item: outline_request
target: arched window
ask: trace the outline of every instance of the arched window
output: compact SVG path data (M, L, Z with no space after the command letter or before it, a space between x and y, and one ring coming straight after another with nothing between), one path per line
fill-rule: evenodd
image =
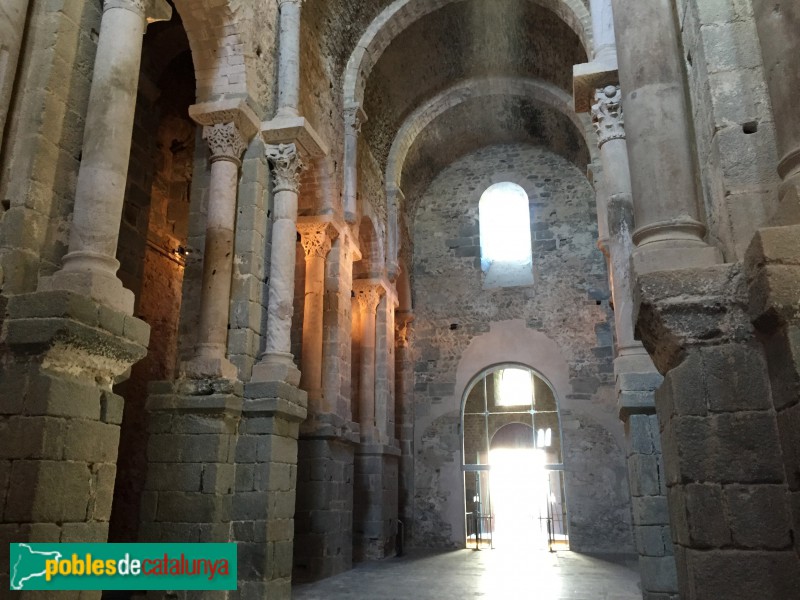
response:
M481 260L482 269L485 273L484 288L532 285L533 281L529 206L528 197L523 188L511 182L502 182L490 186L483 194L479 202L479 209Z

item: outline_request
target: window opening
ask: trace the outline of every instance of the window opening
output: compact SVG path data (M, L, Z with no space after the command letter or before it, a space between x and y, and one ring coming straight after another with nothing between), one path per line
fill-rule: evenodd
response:
M485 288L532 285L533 281L529 199L523 188L511 182L502 182L490 186L483 194L479 202L481 260Z

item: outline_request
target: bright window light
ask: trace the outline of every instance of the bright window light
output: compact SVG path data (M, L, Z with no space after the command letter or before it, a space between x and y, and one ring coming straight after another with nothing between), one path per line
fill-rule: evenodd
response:
M503 182L491 186L482 194L479 204L480 237L481 253L481 267L484 274L483 289L524 286L534 284L531 245L529 198L523 188L510 182Z
M510 369L504 369L498 372L496 392L496 405L506 407L529 405L532 403L533 383L530 371L522 369L512 368Z
M531 262L530 214L527 193L519 186L508 181L490 186L484 193L479 202L480 237L482 265L485 272L493 263L498 262L521 265Z

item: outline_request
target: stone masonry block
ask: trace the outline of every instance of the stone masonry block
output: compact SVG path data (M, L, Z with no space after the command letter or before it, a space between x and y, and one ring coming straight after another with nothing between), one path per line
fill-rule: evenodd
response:
M631 494L636 497L641 496L656 496L661 494L662 486L661 470L658 455L650 455L632 454L628 460Z
M650 557L652 556L640 556L639 563L642 585L643 589L649 592L656 592L673 593L677 591L677 574L674 556Z
M59 418L31 417L11 417L0 422L0 435L5 442L0 450L0 456L11 459L33 459L37 458L55 460L63 459L67 424L67 420Z
M685 499L685 517L691 542L694 547L703 548L721 547L730 543L731 535L721 487L715 485L699 484L691 484L684 487Z
M92 493L92 477L87 464L78 462L48 461L17 461L12 464L11 489L22 490L36 490L33 494L12 494L7 501L4 518L13 522L46 522L51 523L82 522L86 519L89 500ZM55 489L59 493L51 493Z
M203 466L201 480L201 491L205 493L222 494L229 494L233 492L235 485L235 478L236 466L232 464L208 464Z
M638 454L649 455L656 453L659 449L658 447L660 434L657 420L654 415L633 414L629 417L628 428L629 440L631 451Z
M74 419L67 423L65 435L64 459L88 462L95 462L116 463L120 431L118 425L111 425L97 421Z
M734 544L739 547L750 549L782 549L790 546L792 527L786 489L779 485L761 485L757 486L727 486L724 491L724 496Z
M800 560L793 550L777 552L752 551L748 552L727 550L704 551L686 550L686 559L689 565L689 587L697 598L723 598L727 600L752 600L756 598L767 598L784 599L795 598L800 587Z
M647 496L645 497L632 498L632 508L634 523L636 525L662 525L669 522L666 496Z
M769 384L764 356L758 348L738 344L723 345L701 350L704 370L704 386L709 410L719 412L750 410L768 410L770 406Z
M98 521L108 521L110 518L117 470L115 463L109 464L94 464L91 468L93 477L92 488L92 494L90 497L87 514L88 518Z
M44 373L37 373L31 380L30 387L26 395L25 406L25 413L31 415L40 415L59 416L99 420L101 409L100 405L101 391L96 385L85 384L76 380Z
M661 525L655 525L651 526L638 526L634 528L634 532L637 550L640 555L657 557L672 554L670 547L672 543L670 539L670 534L669 527Z
M157 491L177 491L196 492L201 490L201 476L204 464L198 463L161 463L151 462L148 468L146 489Z
M230 499L221 495L190 492L180 492L168 491L159 493L156 520L161 522L180 523L212 523L229 520L229 510Z

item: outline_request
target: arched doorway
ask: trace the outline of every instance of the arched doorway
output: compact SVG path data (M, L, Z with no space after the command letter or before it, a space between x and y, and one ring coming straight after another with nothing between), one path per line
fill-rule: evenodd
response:
M474 378L464 395L461 422L465 500L466 546L477 549L486 548L568 549L568 539L561 442L561 431L557 400L551 386L538 374L528 367L514 364L504 364L487 369Z

